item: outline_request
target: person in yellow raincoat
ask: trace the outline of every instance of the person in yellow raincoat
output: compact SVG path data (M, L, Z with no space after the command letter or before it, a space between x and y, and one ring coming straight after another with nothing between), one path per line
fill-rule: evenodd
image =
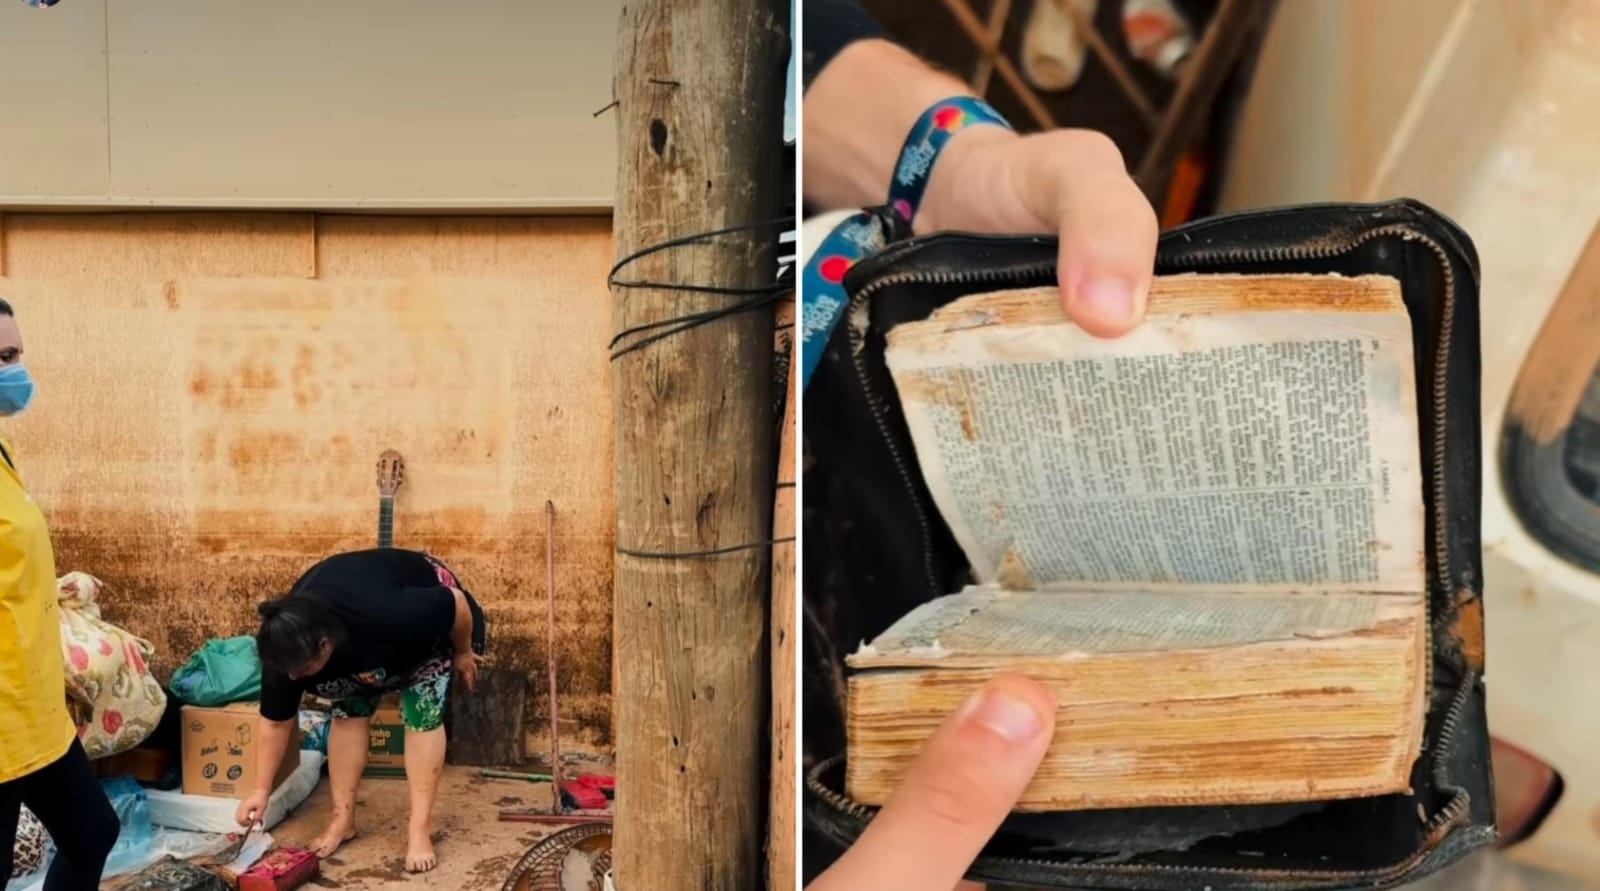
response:
M104 864L119 835L119 822L78 739L67 710L54 554L43 514L26 490L10 444L0 438L0 888L9 880L21 807L27 805L49 833L57 848L43 885L44 891L92 891L98 887ZM23 344L11 305L0 298L0 417L13 416L29 406L35 387L22 361Z

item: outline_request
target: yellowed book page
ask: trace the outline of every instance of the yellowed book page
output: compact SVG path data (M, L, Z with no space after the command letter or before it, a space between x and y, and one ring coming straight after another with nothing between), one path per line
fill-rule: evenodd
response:
M886 359L896 384L922 472L939 509L981 580L1019 591L1040 588L1378 591L1417 594L1424 590L1424 519L1410 320L1402 311L1384 311L1377 300L1353 309L1301 299L1293 310L1216 308L1237 301L1230 277L1216 277L1217 300L1205 300L1207 277L1183 277L1185 306L1214 312L1158 312L1118 340L1094 338L1045 307L1057 300L1053 289L1014 293L1007 301L1033 310L992 312L993 297L964 297L928 321L898 326L889 336ZM1360 279L1367 291L1383 282L1398 305L1398 287L1391 279ZM1334 288L1339 281L1319 276L1319 288ZM1257 296L1244 306L1271 305Z
M1113 592L1064 591L1010 592L992 586L976 586L919 606L849 658L851 667L866 668L918 665L955 668L993 663L997 660L1084 659L1103 654L1215 649L1284 640L1337 638L1377 628L1381 623L1403 621L1416 610L1405 600L1355 592L1324 594L1161 592L1129 590Z

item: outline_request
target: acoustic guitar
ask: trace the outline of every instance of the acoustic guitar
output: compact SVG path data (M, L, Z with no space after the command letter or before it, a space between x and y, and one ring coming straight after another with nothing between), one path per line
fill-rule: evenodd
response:
M390 449L381 453L377 463L377 482L380 498L379 505L378 548L393 548L394 497L404 478L404 459L397 451Z

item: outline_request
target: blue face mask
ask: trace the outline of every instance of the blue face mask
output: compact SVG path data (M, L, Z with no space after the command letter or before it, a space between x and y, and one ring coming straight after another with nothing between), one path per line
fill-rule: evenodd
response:
M10 416L21 412L28 406L34 394L35 386L25 366L19 364L0 366L0 416Z

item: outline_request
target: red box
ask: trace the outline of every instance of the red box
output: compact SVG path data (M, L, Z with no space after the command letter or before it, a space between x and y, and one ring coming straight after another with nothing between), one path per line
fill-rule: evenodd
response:
M563 805L584 810L599 810L607 807L608 800L600 790L581 782L568 781L560 784L563 801Z
M589 773L584 773L579 775L577 782L582 785L592 788L602 793L608 799L614 798L615 789L615 776Z
M290 891L303 885L319 875L319 859L312 851L297 849L281 848L271 852L248 870L240 875L238 881L238 891Z

